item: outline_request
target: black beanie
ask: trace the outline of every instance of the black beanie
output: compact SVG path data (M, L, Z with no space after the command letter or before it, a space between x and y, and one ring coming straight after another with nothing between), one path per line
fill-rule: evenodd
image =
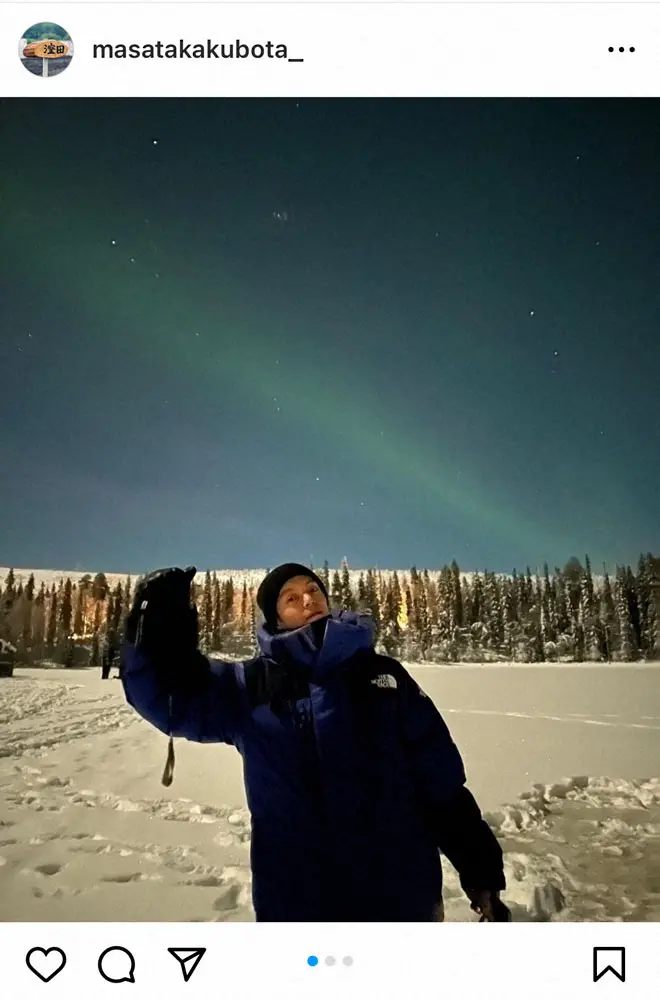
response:
M266 628L272 632L276 630L278 621L277 610L277 601L280 593L286 582L297 576L304 576L313 580L319 587L328 601L328 595L326 587L321 579L311 569L300 564L288 563L279 566L269 572L260 585L256 597L256 601L264 616Z

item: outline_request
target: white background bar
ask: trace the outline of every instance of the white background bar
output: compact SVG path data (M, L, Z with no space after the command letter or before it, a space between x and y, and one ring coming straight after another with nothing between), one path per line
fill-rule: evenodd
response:
M657 96L660 92L660 5L643 3L483 4L180 4L132 3L128 4L24 3L0 4L0 94L7 96L335 96L465 97L494 96ZM237 39L249 46L269 42L286 45L288 56L305 60L294 64L285 58L126 59L93 57L93 44L126 45L197 43L235 45ZM30 24L46 19L59 23L73 39L76 54L65 72L46 80L26 72L18 57L18 42Z
M133 1000L216 998L231 1000L366 1000L482 1000L555 1000L559 997L600 1000L637 1000L658 995L657 966L657 924L346 924L342 925L205 923L166 924L4 924L0 937L3 995L14 1000L72 1000L130 995ZM134 984L106 982L98 972L98 957L105 949L117 945L129 949L135 959ZM61 947L68 959L63 971L44 984L26 967L25 956L32 947ZM608 972L595 984L593 980L593 947L625 948L625 984ZM208 948L187 984L177 963L167 948ZM317 955L320 963L314 968L306 964L309 955ZM324 964L327 956L336 958L333 967ZM345 957L353 959L350 967L342 964Z

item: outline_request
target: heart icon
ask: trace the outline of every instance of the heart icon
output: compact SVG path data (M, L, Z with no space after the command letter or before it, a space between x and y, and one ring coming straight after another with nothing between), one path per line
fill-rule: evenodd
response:
M26 963L29 969L44 982L48 982L56 976L64 967L66 963L66 955L60 948L56 947L46 949L40 948L33 948L26 954Z

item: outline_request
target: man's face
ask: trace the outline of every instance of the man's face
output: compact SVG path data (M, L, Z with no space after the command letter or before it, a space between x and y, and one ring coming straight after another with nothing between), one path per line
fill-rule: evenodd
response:
M287 581L280 592L277 602L277 611L280 626L289 629L297 629L318 618L329 614L329 608L328 603L322 591L314 581L308 577L300 575Z

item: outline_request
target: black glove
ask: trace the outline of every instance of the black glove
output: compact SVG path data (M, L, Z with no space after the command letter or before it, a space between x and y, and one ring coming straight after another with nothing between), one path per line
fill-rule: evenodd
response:
M125 634L126 641L152 656L172 661L195 653L198 643L197 608L191 603L190 586L196 572L195 566L186 569L168 568L154 571L138 582L130 614L127 618Z
M501 900L498 890L465 890L471 902L471 909L480 915L480 922L510 922L512 918L510 910Z

